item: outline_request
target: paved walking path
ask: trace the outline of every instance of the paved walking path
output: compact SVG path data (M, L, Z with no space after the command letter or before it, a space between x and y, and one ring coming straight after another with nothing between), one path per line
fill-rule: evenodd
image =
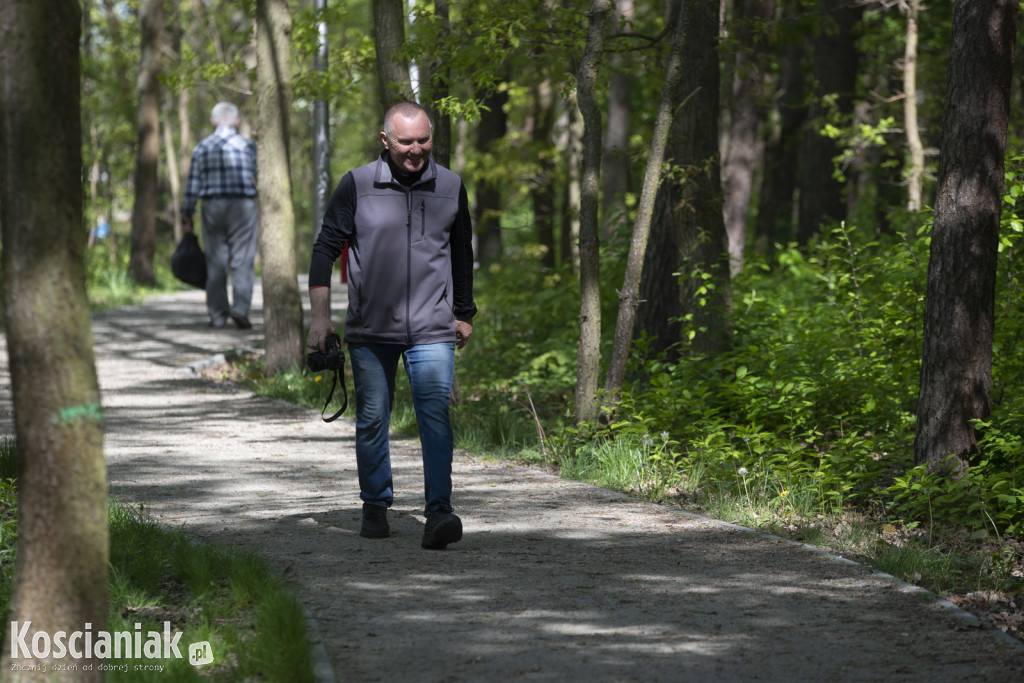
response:
M828 681L1010 681L1024 678L1024 650L921 593L852 563L600 489L464 453L456 454L454 502L467 530L463 541L442 552L420 550L422 479L417 442L398 439L393 450L397 500L389 514L394 535L385 541L359 538L359 508L350 418L325 425L317 412L235 391L200 379L187 368L239 347L259 344L263 330L258 289L251 331L208 329L201 291L183 292L95 316L93 329L107 425L106 446L111 496L147 510L156 520L220 544L254 547L300 586L300 594L317 626L329 665L320 668L321 680L358 681ZM2 353L0 423L10 423L9 373Z

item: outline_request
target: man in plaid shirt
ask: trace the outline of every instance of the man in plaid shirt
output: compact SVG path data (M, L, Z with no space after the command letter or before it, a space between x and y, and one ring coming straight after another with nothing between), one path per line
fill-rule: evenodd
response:
M197 144L192 155L190 170L182 203L182 221L185 232L194 232L193 218L198 200L202 199L202 221L207 270L206 298L211 327L222 328L229 317L239 329L250 329L252 325L248 318L254 284L254 264L258 243L258 228L256 144L237 132L239 110L233 103L221 102L214 106L210 121L216 128L214 133ZM232 301L228 300L227 285L229 271L232 279Z

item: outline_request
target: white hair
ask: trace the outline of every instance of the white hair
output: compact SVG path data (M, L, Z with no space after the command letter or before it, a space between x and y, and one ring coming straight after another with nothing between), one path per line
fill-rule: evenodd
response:
M236 105L229 102L220 102L213 107L211 118L212 123L218 126L237 126L239 118L239 111Z

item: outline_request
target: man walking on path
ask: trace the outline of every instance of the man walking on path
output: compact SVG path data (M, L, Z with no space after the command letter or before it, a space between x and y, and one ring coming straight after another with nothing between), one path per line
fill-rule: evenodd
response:
M194 232L193 216L198 200L202 198L202 222L207 269L206 297L211 327L223 329L229 316L239 329L252 328L249 318L254 280L254 264L258 242L257 172L255 143L237 133L239 110L233 103L220 102L212 109L211 122L216 128L214 133L200 142L193 151L189 175L182 202L182 221L185 232ZM229 270L232 278L232 301L228 300L227 285Z
M382 539L390 534L386 510L394 502L388 435L398 361L401 356L410 384L421 439L425 494L423 549L442 549L462 538L462 523L451 506L453 441L448 406L454 373L454 349L464 347L471 334L474 315L472 229L466 191L459 176L433 162L431 151L431 124L425 111L413 102L400 102L387 110L380 138L384 148L379 158L344 175L330 202L311 259L309 283L312 322L307 346L326 352L326 340L336 332L330 320L329 290L332 265L347 243L348 305L344 338L352 361L356 407L356 455L363 506L361 536Z

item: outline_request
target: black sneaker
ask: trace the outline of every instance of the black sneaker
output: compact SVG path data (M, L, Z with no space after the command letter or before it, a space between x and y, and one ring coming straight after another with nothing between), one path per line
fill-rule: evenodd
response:
M389 525L387 519L386 507L372 504L364 503L362 509L362 523L360 532L360 536L367 538L387 538L389 535Z
M461 519L455 514L441 511L437 511L430 514L427 518L421 545L425 549L444 549L448 544L458 542L462 537L462 526Z

